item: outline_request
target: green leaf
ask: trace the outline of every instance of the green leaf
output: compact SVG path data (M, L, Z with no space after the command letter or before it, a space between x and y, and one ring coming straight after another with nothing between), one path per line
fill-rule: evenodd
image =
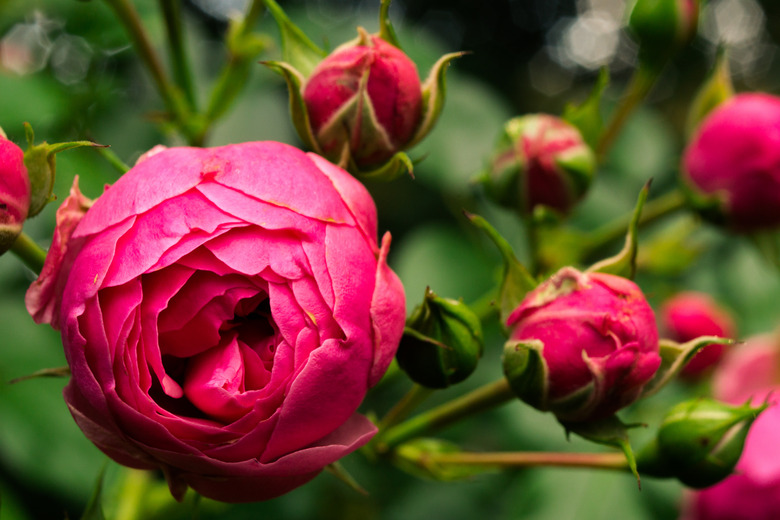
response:
M678 343L670 340L660 340L660 346L661 365L655 374L652 380L645 385L642 394L642 399L656 393L673 379L682 369L701 349L710 344L715 344L730 345L736 342L732 339L724 338L713 336L701 336L683 344Z
M314 44L289 18L279 5L273 0L263 0L266 6L278 25L281 35L283 60L299 71L304 78L309 76L319 62L325 57L326 53Z
M595 149L603 129L603 119L601 113L601 104L604 92L609 83L609 70L605 67L600 70L599 75L593 88L589 96L582 104L578 105L571 103L567 105L563 113L563 119L578 128L585 141L590 147Z
M103 482L105 474L105 470L106 466L104 465L99 474L91 497L81 518L81 520L105 520L105 516L102 507L102 494Z
M638 473L636 459L629 441L628 433L628 429L645 425L635 424L625 425L616 415L604 419L592 421L569 423L561 423L567 431L575 434L587 440L600 444L619 448L625 455L630 469L637 480L637 484L641 487L640 477Z
M317 153L322 154L314 136L313 131L311 127L307 110L302 95L302 85L305 80L303 75L294 67L288 63L275 61L263 61L262 64L281 75L287 83L289 95L289 109L293 124L300 139L303 141L304 145Z
M586 270L589 272L598 272L612 274L622 276L629 278L633 278L636 270L636 258L638 246L637 233L638 235L638 225L643 207L648 195L651 181L648 181L640 192L628 229L623 249L615 256L599 261Z
M483 231L498 248L504 262L504 270L499 297L499 309L501 322L504 326L510 314L519 306L526 294L536 287L537 283L524 266L518 261L510 244L481 216L466 213L466 217L477 227Z
M730 98L734 95L734 88L731 79L727 53L725 47L719 47L714 66L708 77L698 91L690 106L685 126L687 137L692 136L704 118L716 107Z
M422 116L420 125L412 138L406 147L410 148L421 141L432 129L438 120L443 108L446 96L446 71L451 61L464 55L467 52L456 52L443 55L433 66L427 78L422 86Z

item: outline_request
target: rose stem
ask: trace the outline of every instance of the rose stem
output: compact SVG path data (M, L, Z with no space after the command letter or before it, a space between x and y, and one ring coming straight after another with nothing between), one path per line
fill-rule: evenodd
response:
M419 384L414 384L407 394L403 396L399 402L395 404L381 420L378 425L380 433L377 435L379 436L390 427L394 426L404 419L420 404L434 391Z
M639 104L647 95L660 75L660 69L648 67L640 64L631 79L621 100L612 115L607 127L603 132L596 147L596 153L599 164L603 162L628 117Z
M454 400L450 401L416 416L387 430L377 442L376 446L377 452L386 452L391 448L424 432L444 427L470 415L484 411L515 398L506 380L502 378L496 382L490 383Z
M28 267L37 274L40 274L44 264L46 256L46 251L39 246L25 233L21 233L16 239L10 250Z
M244 49L236 48L236 44L243 45L246 38L250 36L253 28L257 20L263 12L264 6L262 0L253 0L247 12L227 46L229 55L227 62L220 74L212 91L205 114L205 121L201 131L203 137L207 133L209 125L221 117L244 86L248 78L251 63L257 52L248 52Z
M460 452L458 453L427 453L421 456L421 462L437 464L468 465L511 467L555 466L560 467L581 467L620 470L628 470L628 464L624 454L616 452L600 453L533 452L492 452L480 453Z
M181 13L181 0L159 0L159 4L164 16L167 34L171 65L173 69L173 77L177 84L182 90L189 107L193 112L197 112L196 96L187 54L183 39L183 25Z
M153 80L168 109L174 116L179 125L180 130L184 133L191 144L195 144L195 136L190 125L190 112L187 108L180 90L169 81L160 61L142 24L138 14L130 0L105 0L114 11L119 19L123 24L131 39L137 52L150 72Z
M685 207L685 197L680 190L674 190L649 201L645 205L639 220L639 226L650 224ZM608 244L625 236L632 214L631 212L618 218L591 232L586 241L587 247L586 252L591 253Z
M114 520L139 520L143 512L141 507L147 499L147 493L152 475L150 471L125 468L125 477L120 490L114 518Z

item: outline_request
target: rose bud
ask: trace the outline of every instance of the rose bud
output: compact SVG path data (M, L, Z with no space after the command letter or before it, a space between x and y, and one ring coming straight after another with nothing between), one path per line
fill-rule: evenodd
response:
M683 519L688 520L724 520L738 518L769 520L776 518L780 505L780 446L777 442L777 433L780 428L780 408L777 404L777 393L780 388L780 342L775 334L751 337L745 343L730 350L716 369L713 379L713 393L717 398L733 403L743 403L749 398L754 406L768 400L771 404L755 421L747 436L742 454L733 473L720 483L706 489L688 494Z
M403 287L386 262L391 237L377 243L377 214L371 196L356 179L319 156L279 143L263 142L211 148L171 148L147 155L94 202L75 226L63 254L49 252L38 290L28 295L27 308L36 319L60 326L66 358L73 376L63 392L72 415L87 437L116 462L135 468L161 469L175 497L180 499L188 486L207 497L228 502L258 501L278 496L314 478L324 467L365 444L377 430L373 424L356 411L368 389L379 381L393 358L404 327L405 315Z
M31 194L30 181L23 160L23 151L15 144L6 138L5 134L0 128L0 254L4 253L11 247L22 230L23 224L28 215Z
M629 29L639 44L639 62L655 67L662 66L680 48L689 42L697 32L700 0L637 0L632 9L628 24Z
M497 202L509 208L518 210L525 215L530 215L537 206L546 206L566 215L581 198L589 187L595 171L595 157L591 149L584 141L578 129L558 117L544 114L534 114L511 119L505 124L492 159L481 179L489 195Z
M316 67L305 83L303 96L314 135L324 155L336 163L340 160L346 146L351 157L359 168L371 167L387 161L410 141L421 122L422 89L416 66L401 50L376 35L370 35L361 30L358 40L338 47Z
M407 321L407 326L396 355L399 366L417 383L430 388L445 388L466 379L475 369L483 350L483 336L480 320L468 306L461 301L438 297L428 288L422 304L416 308Z
M707 487L719 482L731 474L741 455L745 441L751 426L766 405L754 408L749 405L733 406L711 399L696 399L675 405L665 417L659 429L655 442L649 450L641 452L638 461L640 470L650 462L653 467L647 469L651 475L674 477L687 486L697 488Z
M517 309L509 317L510 339L504 349L504 371L512 388L521 399L540 410L552 411L563 423L603 419L636 400L647 382L653 377L661 362L656 324L653 312L639 288L629 280L618 276L596 272L584 273L566 266L528 294Z
M661 325L664 335L677 342L684 343L702 336L713 336L731 338L735 337L735 327L732 319L726 310L721 307L707 294L695 292L684 292L676 295L665 302L661 308L660 319ZM721 344L709 344L701 349L686 365L679 374L683 377L695 378L705 374L717 364L725 353L725 346Z
M704 120L685 151L682 163L682 175L693 205L708 219L738 231L747 232L776 227L780 224L780 98L765 94L739 94L715 108Z

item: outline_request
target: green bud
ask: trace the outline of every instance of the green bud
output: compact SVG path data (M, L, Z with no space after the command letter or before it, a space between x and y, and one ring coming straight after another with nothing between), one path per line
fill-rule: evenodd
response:
M638 463L640 471L659 477L674 477L689 487L702 488L710 486L729 476L740 458L749 429L759 414L766 408L766 404L756 408L749 405L734 406L710 399L696 399L681 403L672 408L663 421L654 442L639 454Z
M637 0L631 11L628 24L630 29L639 45L639 59L641 63L656 68L663 66L671 58L673 54L688 42L696 34L700 7L700 0Z
M473 372L483 351L483 336L480 320L468 306L461 301L437 297L428 287L421 305L416 308L409 319L396 355L400 367L417 383L430 388L445 388L463 380Z

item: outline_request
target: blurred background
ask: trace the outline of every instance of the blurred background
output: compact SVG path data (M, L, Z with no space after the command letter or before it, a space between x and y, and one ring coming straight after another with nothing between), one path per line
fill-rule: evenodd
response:
M405 284L410 311L428 286L444 297L476 301L495 284L500 262L492 247L464 221L463 208L484 215L509 239L523 258L525 234L516 216L487 202L473 180L485 164L503 122L516 115L538 112L560 114L568 102L582 102L603 66L612 73L606 108L618 98L636 63L636 48L625 30L626 2L615 0L395 0L390 11L402 45L424 75L444 52L471 51L448 69L448 99L438 127L410 153L416 160L415 177L369 186L379 207L380 229L393 232L391 264ZM0 0L0 124L11 139L23 146L23 122L31 123L38 141L92 140L107 145L128 164L157 143L183 144L156 122L163 104L110 9L102 1ZM163 518L413 519L676 519L682 488L674 482L643 480L641 493L630 475L581 470L546 469L498 472L451 483L420 480L381 461L373 463L354 453L343 462L370 495L362 496L326 473L294 492L267 503L232 506L191 498L177 506L161 482L150 488L145 502ZM103 467L107 502L132 481L79 433L61 398L63 379L38 379L10 385L7 381L46 368L65 365L57 332L33 324L24 307L23 294L34 276L9 255L0 259L0 519L79 518ZM667 68L645 105L632 116L588 196L569 221L573 232L593 229L631 210L641 185L653 177L653 194L675 186L688 104L712 65L718 44L727 44L736 90L780 91L780 3L770 0L710 0L703 9L698 36ZM681 288L708 291L735 313L741 337L773 330L777 325L779 274L748 242L702 224L686 213L643 232L642 271L637 279L654 305ZM556 421L517 403L445 431L441 435L477 450L594 450L578 439L567 440ZM214 127L208 145L267 139L299 144L289 120L286 86L278 76L258 64L232 110ZM202 103L225 61L224 37L229 17L245 8L248 0L187 0L185 6L187 42ZM328 49L354 37L357 24L376 32L379 0L286 0L279 3L312 40ZM63 200L76 174L86 195L96 198L118 175L98 153L83 148L58 155L57 196ZM496 326L488 328L487 352L476 374L464 384L433 396L432 405L500 376L501 337ZM410 382L401 376L376 388L363 410L381 414L407 390ZM674 387L628 413L629 417L651 422L665 404L696 389ZM164 31L157 1L134 0L144 22L162 53ZM53 226L54 204L25 225L25 231L46 248ZM280 40L273 20L265 15L256 28L274 42ZM279 59L279 43L271 43L260 58Z

